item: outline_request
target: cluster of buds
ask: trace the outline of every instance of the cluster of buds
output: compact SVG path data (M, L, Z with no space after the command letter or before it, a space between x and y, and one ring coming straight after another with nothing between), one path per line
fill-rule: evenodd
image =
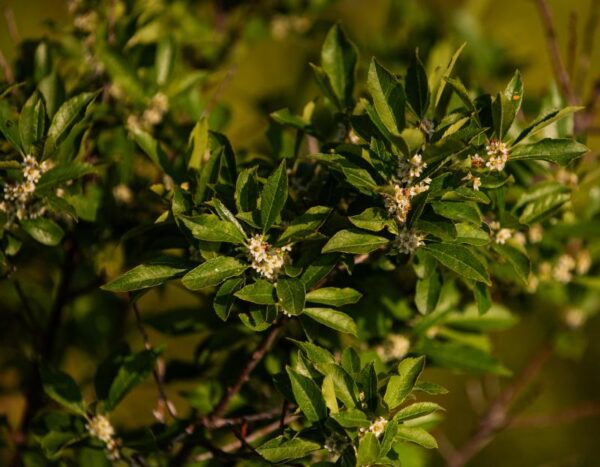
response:
M509 152L507 147L505 143L497 140L492 139L486 147L486 151L488 156L488 159L484 166L493 171L502 171L507 163L509 156Z
M34 202L34 193L37 185L43 173L49 170L52 166L51 162L47 160L39 164L33 156L27 154L22 163L22 181L4 184L4 194L3 199L0 203L0 211L7 213L9 224L16 218L20 220L37 218L44 214L45 210L44 206L38 202Z
M323 447L332 455L340 455L344 450L348 444L346 440L338 436L332 435L326 438L325 442Z
M247 246L249 259L251 262L251 267L263 277L270 280L275 279L285 264L287 253L291 251L291 245L286 245L282 247L274 247L266 241L264 235L258 234L250 238Z
M403 228L398 234L394 242L394 244L398 251L403 254L413 255L419 247L424 245L425 234L419 232L413 229L409 229Z
M403 161L399 164L398 175L398 183L393 184L393 194L384 194L384 200L385 206L389 213L396 219L399 224L404 224L411 209L411 201L413 197L428 190L432 179L428 177L422 180L418 183L414 183L415 179L421 176L423 171L427 166L420 154L417 154L407 161Z
M359 435L364 435L367 431L372 433L378 438L383 434L387 425L388 421L384 417L379 417L373 421L367 430L367 428L359 428Z
M409 338L401 334L392 334L387 336L384 342L375 349L380 358L385 362L403 359L402 358L409 352L411 344Z
M498 244L505 244L507 240L509 240L512 236L512 230L507 228L501 228L500 223L496 221L491 221L488 225L491 231L493 241Z
M114 428L108 419L108 418L103 415L97 415L92 418L89 421L85 426L90 436L96 438L105 444L107 454L110 460L115 460L119 459L119 455L118 440L114 439L115 432Z
M144 112L142 118L144 123L149 126L153 126L157 125L162 122L164 115L168 112L169 108L169 101L168 97L164 94L159 92L153 96L148 107Z
M574 275L585 275L591 267L592 263L591 256L587 250L580 250L574 255L566 253L558 257L555 263L545 262L541 263L539 267L539 272L540 280L545 281L554 280L566 284L571 282Z
M277 15L272 19L271 26L271 33L276 40L282 40L289 36L291 33L302 34L310 28L311 24L309 19L305 17L294 15Z

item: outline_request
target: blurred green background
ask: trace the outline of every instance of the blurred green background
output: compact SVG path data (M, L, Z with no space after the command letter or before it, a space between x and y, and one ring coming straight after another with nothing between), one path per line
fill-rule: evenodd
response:
M417 47L425 61L467 42L460 66L464 79L490 93L502 89L515 68L521 69L525 85L527 117L533 117L539 101L552 93L552 74L541 23L532 0L342 0L318 10L318 20L328 25L339 20L359 48L363 63L374 55L395 71L404 63L411 52ZM303 103L316 94L307 62L317 60L323 35L303 35L301 21L294 26L278 23L276 15L269 25L258 23L248 25L245 32L258 38L235 47L228 66L236 65L231 80L226 83L219 98L230 110L231 117L225 130L235 147L258 152L264 146L269 112L286 105L301 113ZM502 433L475 458L472 466L598 466L597 442L600 438L600 417L592 416L570 422L560 421L545 423L543 427L511 428ZM552 358L528 396L523 414L555 413L600 398L600 321L597 316L583 329L576 344L582 347L578 359ZM439 370L430 371L429 377L447 386L451 391L442 403L447 408L447 419L441 427L451 443L460 445L472 431L480 402L478 394L493 397L501 383L496 377L473 379ZM0 10L17 28L17 32L0 19L0 48L10 62L16 55L15 33L22 39L39 37L70 20L63 0L0 0ZM553 317L562 312L548 302L543 310L518 309L522 319L514 329L496 335L496 352L509 368L518 370L544 339ZM582 31L593 0L554 0L549 2L553 10L562 51L566 51L571 11L576 15L578 32ZM118 423L131 426L150 421L156 390L150 384L136 390L121 407ZM152 292L141 301L141 308L157 311L196 303L174 286L169 286L162 293ZM67 353L65 368L81 381L93 374L96 359L74 345ZM172 339L153 332L152 342L167 344L166 358L187 359L198 340L195 336ZM0 411L11 415L20 413L21 397L12 393L0 396ZM81 314L71 319L90 319L99 329L109 321L99 313L89 317L85 304L80 304ZM592 80L600 79L600 43L591 60L588 89ZM423 451L422 456L430 466L443 462L437 454ZM128 323L131 344L139 347L140 341L132 323ZM0 376L7 387L15 375L8 371L0 371ZM587 143L594 151L600 150L600 140L596 136ZM98 353L104 353L106 344L98 343ZM266 26L272 34L260 35ZM169 389L174 393L184 386Z

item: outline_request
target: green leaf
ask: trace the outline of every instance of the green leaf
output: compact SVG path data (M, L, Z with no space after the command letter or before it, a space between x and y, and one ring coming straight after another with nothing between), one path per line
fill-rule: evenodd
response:
M436 403L430 402L418 402L405 407L398 411L394 416L394 420L398 421L402 421L420 417L430 414L434 412L444 410L441 406Z
M452 244L454 245L437 243L438 244L429 244L420 248L430 254L442 264L465 278L485 283L489 285L491 284L485 265L472 253L470 249L461 245Z
M16 112L12 106L10 106L6 100L0 100L0 132L11 144L16 150L21 151L23 150L18 126L16 122L17 118Z
M470 96L468 91L462 82L459 78L450 78L445 81L450 85L453 90L462 101L467 109L472 112L476 112L476 108L474 103Z
M498 93L492 105L492 114L494 130L499 140L504 138L511 126L514 120L516 114L513 106L509 99L505 95L504 93Z
M537 223L552 215L562 207L566 202L570 201L571 197L570 193L563 193L555 192L539 198L534 201L527 204L519 217L519 222L523 224L529 225Z
M68 100L58 109L51 122L48 131L43 153L47 156L53 154L60 143L67 138L70 130L76 123L80 121L82 115L98 94L98 92L89 92L80 94Z
M326 349L315 344L310 342L305 342L292 339L288 339L292 342L299 347L306 355L311 362L316 363L335 363L335 359L331 353Z
M313 287L334 268L338 261L339 255L333 254L329 254L325 255L320 255L311 261L300 277L300 279L305 285L306 289Z
M406 96L408 101L415 112L419 117L423 118L427 110L429 101L429 92L427 74L417 54L407 70L406 80L405 84L406 90Z
M438 202L432 202L431 205L435 213L446 218L459 222L470 222L479 225L482 221L481 214L476 204L472 202L436 201Z
M439 299L441 288L441 283L439 275L436 271L426 277L417 281L415 295L415 304L418 310L422 314L427 314L433 311L436 307Z
M244 286L244 278L232 278L232 279L226 280L220 287L215 295L213 302L213 307L217 315L224 321L228 319L234 300L234 294Z
M57 165L42 175L36 187L36 190L41 190L53 187L62 183L82 177L89 174L95 173L96 171L94 167L88 164L82 163L68 163L66 164Z
M422 428L416 427L411 427L402 425L398 425L396 435L396 439L400 441L408 441L419 445L428 449L433 449L437 448L437 443L434 437Z
M160 86L165 85L171 78L175 62L176 54L176 45L173 37L167 36L158 42L156 49L155 61L156 77L156 83Z
M97 48L97 55L106 69L111 78L113 83L119 87L129 98L141 103L146 101L146 95L144 91L147 88L137 75L135 70L130 62L123 57L115 50L106 46L101 46Z
M525 137L533 135L547 126L573 113L584 109L584 107L578 106L571 106L561 109L553 109L546 112L534 120L529 126L522 130L512 144L516 144L525 138Z
M343 333L347 333L357 335L358 330L356 324L352 318L343 312L328 308L305 308L303 313L316 321L326 326Z
M520 145L512 149L508 161L531 160L544 160L557 163L562 165L566 165L577 158L590 151L586 146L576 141L569 139L554 139L546 138L532 144Z
M313 380L299 373L290 367L285 367L290 379L293 393L297 403L304 415L310 421L314 423L327 417L327 410L324 399L319 388Z
M188 271L190 267L190 263L177 258L164 257L135 267L101 287L104 290L115 292L125 292L157 286L169 281L180 277Z
M44 390L48 396L63 406L80 415L85 415L86 409L81 392L76 382L68 374L54 369L44 364L40 368L40 373Z
M202 288L218 285L226 279L241 275L249 266L232 257L218 256L207 261L188 272L182 279L183 286L191 290L198 290Z
M342 109L350 107L352 103L352 96L354 87L355 71L358 55L356 48L352 42L347 38L340 26L334 25L329 31L324 42L321 53L321 65L328 78L333 91Z
M392 233L397 233L397 226L394 220L389 218L389 216L384 209L375 207L365 209L361 214L348 217L348 220L355 226L362 229L374 232L378 232L386 228Z
M331 212L332 208L321 206L315 206L310 208L302 215L294 219L284 231L278 239L277 244L281 245L300 240L312 234L323 224Z
M387 238L364 232L357 229L345 229L337 232L326 244L322 249L322 253L339 252L357 254L366 254L378 249L390 243Z
M339 407L335 393L335 389L333 379L330 375L326 375L323 379L322 386L322 392L326 405L330 412L330 416L335 417L333 416L339 412Z
M207 118L201 118L195 125L190 134L188 144L192 149L188 163L188 169L199 170L203 164L204 158L208 150L209 131Z
M389 379L384 397L384 401L388 406L392 410L400 405L412 391L415 384L425 365L425 358L422 356L414 358L411 357L403 359L398 366L398 371L399 375L392 375Z
M319 372L325 376L330 375L334 384L334 390L337 398L348 408L357 406L358 404L357 398L358 392L358 387L350 375L340 366L334 363L320 363L316 365Z
M424 353L436 364L443 367L478 374L492 373L505 376L509 376L512 373L502 365L497 359L480 349L459 343L451 342L442 342L426 340L415 350Z
M236 297L244 301L257 304L266 305L272 305L276 304L275 288L274 288L273 284L265 280L260 279L252 284L247 285L237 292L235 294Z
M44 101L36 90L30 97L23 106L19 120L19 131L21 142L23 146L23 150L28 154L35 154L39 153L38 149L44 137L46 121Z
M388 130L393 134L399 136L405 125L405 107L406 97L402 86L396 77L382 66L373 57L368 74L368 89L373 99L373 103L379 117Z
M130 390L146 378L153 370L157 356L156 350L145 350L125 357L122 364L118 370L109 390L107 398L105 402L105 408L108 412L114 409Z
M349 408L332 415L331 417L343 427L346 428L368 428L371 423L367 417L364 412L354 408Z
M273 225L280 214L287 200L288 192L288 184L286 168L286 164L283 160L278 167L268 178L264 186L261 197L261 222L264 233Z
M444 324L452 327L469 331L485 331L502 330L507 329L515 325L518 321L518 317L510 312L508 309L498 304L493 304L486 313L480 314L477 308L473 305L469 306L462 312L453 312L445 317Z
M354 289L350 288L345 288L326 287L310 291L306 296L306 301L316 303L334 306L341 306L358 302L362 296L362 294Z
M192 236L197 239L210 242L221 242L237 244L242 244L246 241L245 237L236 226L230 222L219 220L215 215L209 214L203 214L193 217L181 216L177 216L189 230Z
M380 444L379 456L381 457L386 455L392 448L396 444L395 440L397 432L397 428L398 424L395 420L390 420L386 425L383 438Z
M49 246L55 246L60 243L64 235L63 229L51 219L41 217L39 218L19 221L22 229L34 239L40 243Z
M304 283L298 279L292 278L282 278L277 281L276 286L277 294L279 301L279 303L285 312L292 315L298 315L302 313L305 303L305 297L306 293Z
M240 172L237 178L236 182L235 201L238 212L247 212L252 211L257 207L258 191L258 185L255 177L256 167L253 168L245 169Z
M357 466L368 466L374 464L379 456L380 445L378 440L374 433L368 431L360 440L358 449L357 454Z
M443 395L449 392L446 388L436 383L426 382L417 382L414 387L412 391L420 391L430 395Z
M272 463L277 463L299 459L306 456L312 452L321 449L321 444L298 437L290 439L286 439L282 435L268 441L257 448L257 452L268 461Z
M516 69L514 76L508 84L504 92L505 97L512 107L512 111L513 115L516 115L520 109L523 98L523 84L521 78L520 72Z
M171 172L171 165L165 152L158 141L149 133L143 130L135 128L129 130L135 141L145 154L162 170L168 174Z
M516 274L517 279L524 285L528 284L530 269L530 261L526 254L515 248L508 245L494 244L493 248L497 252L506 260L510 263Z

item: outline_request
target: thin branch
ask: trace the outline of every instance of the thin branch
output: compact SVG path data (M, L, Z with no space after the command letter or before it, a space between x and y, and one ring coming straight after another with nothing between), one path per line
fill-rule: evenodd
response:
M587 78L590 66L594 43L594 39L600 14L600 0L592 0L590 9L583 36L581 51L578 62L578 66L575 81L575 90L581 95Z
M11 68L2 51L1 49L0 51L0 67L2 70L4 74L5 78L9 85L12 85L16 83L15 77Z
M566 54L566 58L567 62L566 69L569 76L574 76L575 66L577 54L577 33L578 19L576 11L571 11L569 18L569 37Z
M6 22L9 35L14 44L20 43L20 36L14 14L13 10L9 7L4 7L4 14Z
M590 401L555 413L539 414L515 417L510 423L510 428L539 428L551 425L560 425L577 421L583 418L595 417L600 416L600 402L596 401Z
M276 431L279 427L280 423L278 420L268 425L253 432L244 439L248 443L253 442ZM223 452L228 453L234 452L242 447L242 444L239 440L228 444L220 448ZM208 460L214 457L212 453L208 452L194 457L194 461L199 462ZM285 424L288 424L297 419L298 415L289 415L284 420Z
M164 371L160 371L161 363L160 358L153 369L153 375L157 388L159 396L158 406L154 413L155 417L164 423L164 416L162 412L165 408L171 417L176 420L178 417L174 406L168 398L164 386ZM132 307L134 312L138 329L143 339L145 350L152 350L152 346L148 335L143 324L140 311L136 301L132 300Z
M480 421L477 429L470 439L447 459L447 467L461 467L465 465L482 449L490 442L494 435L506 427L510 423L509 412L512 404L516 398L538 375L543 366L552 353L552 349L548 346L544 346L534 355L530 361L518 376L509 386L505 388L491 405L486 413Z
M578 99L571 85L570 79L561 57L558 45L557 36L550 8L546 0L535 0L542 21L552 68L558 85L565 100L571 105L577 105Z
M277 419L280 415L280 411L278 409L260 413L229 418L217 418L212 420L210 426L211 429L216 429L224 427L231 427L251 423L263 421Z
M219 418L225 413L232 399L241 389L248 380L250 375L255 368L265 355L271 348L281 331L283 326L283 319L278 319L274 324L246 363L233 385L229 387L219 402L203 422L204 426L210 426L212 420Z

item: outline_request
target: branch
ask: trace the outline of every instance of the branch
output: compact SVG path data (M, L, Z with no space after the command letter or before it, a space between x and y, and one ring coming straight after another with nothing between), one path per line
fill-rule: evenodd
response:
M536 4L538 8L545 34L552 68L558 85L565 100L571 105L577 105L578 99L571 85L570 79L566 69L562 61L558 45L556 32L550 8L546 0L535 0Z
M282 329L283 323L283 319L278 319L274 324L246 363L234 384L230 386L219 402L202 423L206 426L211 426L211 421L222 416L226 411L231 400L241 389L248 380L250 375L255 368L272 346L280 333Z
M548 346L544 346L537 352L515 380L503 391L491 405L486 413L480 421L477 430L472 436L463 446L453 453L449 454L447 461L447 467L461 467L465 465L482 449L490 442L494 435L506 427L509 423L509 411L512 404L521 391L525 389L538 375L543 366L552 353L552 349Z
M596 401L589 401L574 407L570 408L554 413L530 415L526 416L520 416L513 419L510 423L510 428L539 428L551 425L563 424L573 422L583 418L600 416L600 402Z
M600 0L592 0L591 7L585 27L581 51L578 62L578 67L575 82L575 89L581 94L586 81L587 76L590 66L594 40L595 32L597 28L600 11Z
M250 443L270 434L278 429L279 429L280 421L276 421L260 429L256 430L245 438L246 443ZM242 444L239 440L228 444L220 448L223 452L228 453L234 452L242 447ZM194 462L200 462L208 460L214 457L211 452L207 452L194 457ZM297 419L298 415L289 415L284 420L285 424L288 424Z
M171 417L176 420L177 416L176 409L167 396L164 385L164 371L160 370L162 363L160 359L158 359L154 368L153 369L153 376L158 390L159 398L157 409L153 413L158 420L164 423L164 411L165 407ZM152 350L152 346L142 321L140 312L136 300L132 301L132 307L134 311L137 326L143 339L145 350Z

